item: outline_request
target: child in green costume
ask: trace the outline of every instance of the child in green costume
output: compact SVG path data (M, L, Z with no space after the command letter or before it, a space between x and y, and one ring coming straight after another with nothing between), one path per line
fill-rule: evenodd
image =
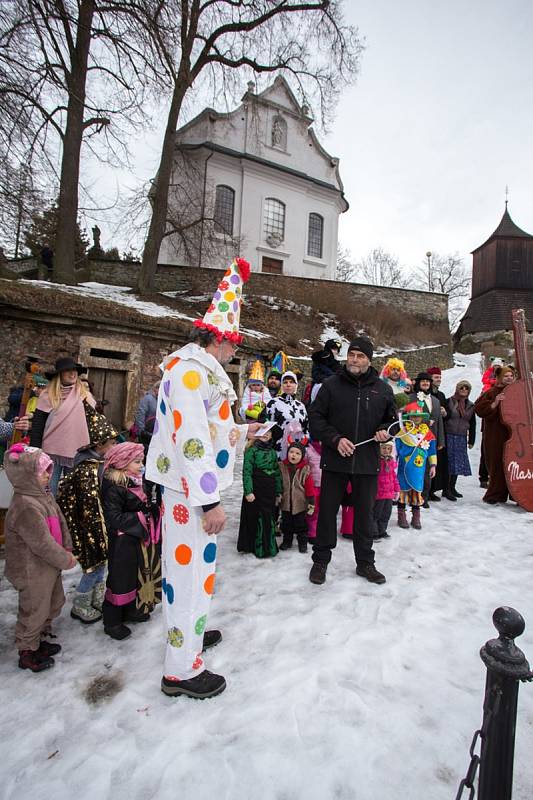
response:
M275 512L276 504L282 493L282 481L277 456L272 446L272 433L269 431L259 438L245 451L243 467L243 497L237 546L238 552L253 553L259 558L274 557L278 551L275 536Z

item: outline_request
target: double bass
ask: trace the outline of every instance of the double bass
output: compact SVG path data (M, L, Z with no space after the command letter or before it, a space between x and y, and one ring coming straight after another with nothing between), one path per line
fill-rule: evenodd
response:
M525 510L533 512L533 381L528 357L525 317L523 309L514 309L512 313L514 339L516 358L516 365L519 375L518 379L504 389L503 401L500 405L500 413L502 421L510 429L510 436L504 445L503 463L507 486L511 497Z

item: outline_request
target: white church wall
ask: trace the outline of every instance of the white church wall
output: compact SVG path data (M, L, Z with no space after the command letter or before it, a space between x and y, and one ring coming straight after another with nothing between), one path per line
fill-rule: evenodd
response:
M267 91L259 95L247 94L242 105L232 113L219 115L207 110L178 133L178 141L187 144L212 143L243 154L243 158L214 151L208 147L188 152L194 167L197 197L204 197L204 169L205 173L205 208L207 217L213 217L216 186L222 184L234 190L233 237L238 240L239 254L248 259L256 271L261 271L263 259L273 259L279 263L265 265L271 269L277 269L281 261L284 275L334 279L337 253L338 217L346 208L335 164L330 156L322 150L308 130L309 120L292 98L283 80L277 79ZM198 248L196 254L186 253L177 236L166 237L161 248L160 259L162 263L206 266L218 268L234 255L236 244L214 230L210 221L198 236ZM267 241L265 230L265 201L270 196L285 204L285 231L283 241ZM307 255L309 218L310 213L319 214L323 220L322 254L320 258ZM178 180L184 169L177 153L175 172ZM329 185L331 190L298 175L294 171ZM255 162L246 155L263 159L267 164ZM292 171L280 171L278 166Z

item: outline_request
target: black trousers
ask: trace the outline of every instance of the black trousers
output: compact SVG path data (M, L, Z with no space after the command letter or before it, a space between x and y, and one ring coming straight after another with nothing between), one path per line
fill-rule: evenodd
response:
M489 475L485 459L483 443L483 437L481 443L480 456L479 469L478 473L479 477L479 481L488 482Z
M296 514L292 514L287 511L282 511L281 527L284 542L292 542L295 534L299 543L307 542L308 539L307 534L308 530L307 519L307 515L305 511Z
M380 537L387 532L387 528L392 512L392 499L381 499L375 501L373 513L374 527L373 534L375 538Z
M332 554L332 549L336 547L337 539L337 515L348 481L351 485L351 498L354 509L353 544L356 564L374 563L373 536L373 512L377 487L377 475L353 475L323 470L322 475L317 531L312 558L315 563L329 564Z

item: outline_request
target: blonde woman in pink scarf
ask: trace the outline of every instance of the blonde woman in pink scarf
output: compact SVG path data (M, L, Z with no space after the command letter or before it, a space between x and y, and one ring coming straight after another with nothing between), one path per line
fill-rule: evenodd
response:
M53 371L44 373L49 381L47 388L41 393L32 422L30 445L42 448L53 461L54 466L50 484L51 491L55 496L60 478L72 470L76 452L90 443L85 411L86 405L95 408L95 401L85 385L80 380L80 375L87 372L86 368L77 363L69 356L57 360Z

